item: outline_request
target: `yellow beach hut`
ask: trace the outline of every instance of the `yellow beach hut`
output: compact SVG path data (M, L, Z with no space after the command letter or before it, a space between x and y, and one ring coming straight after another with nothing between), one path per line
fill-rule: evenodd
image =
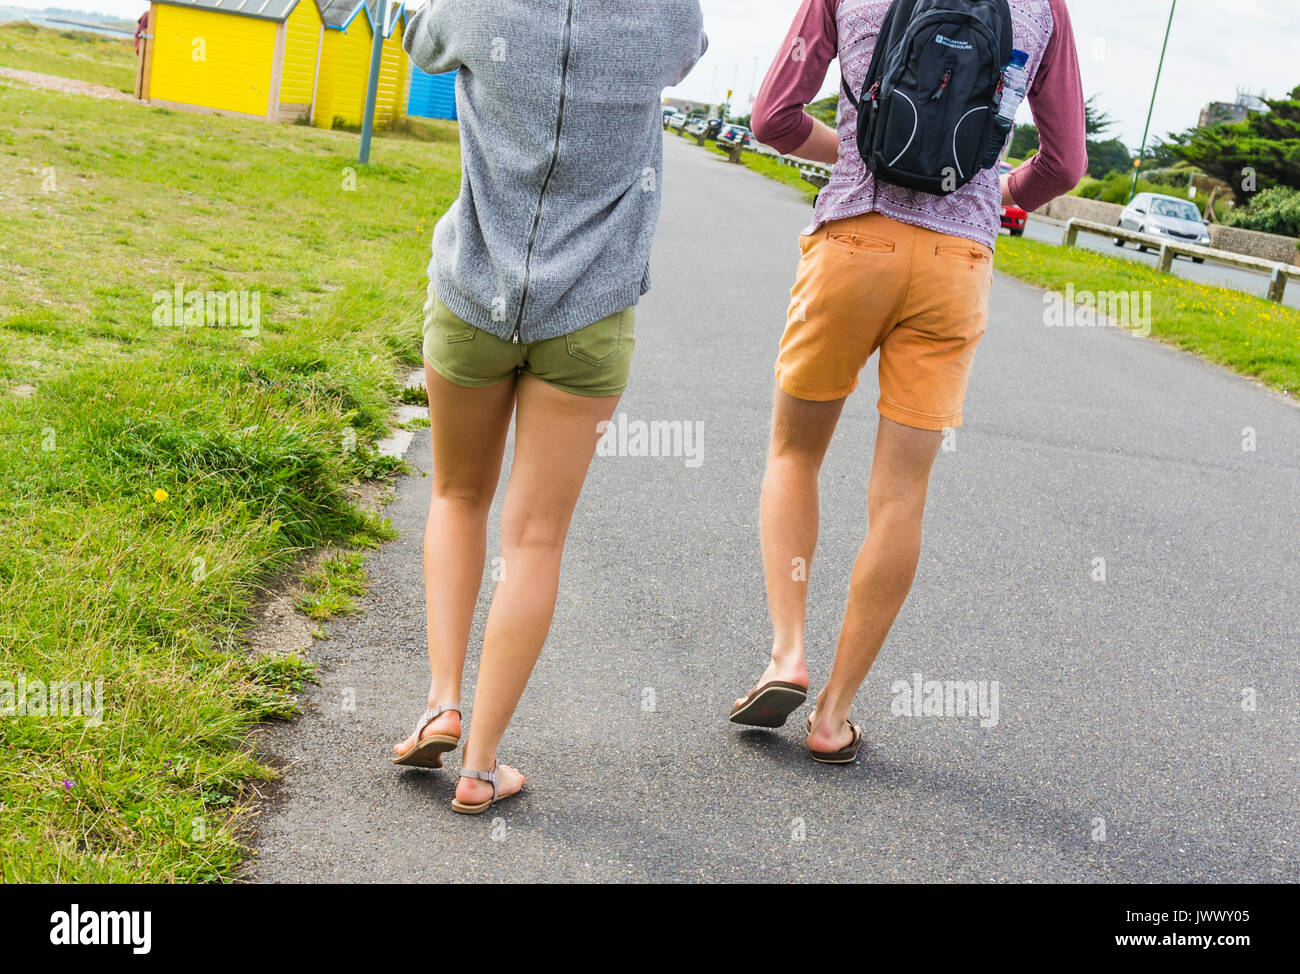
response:
M384 0L321 0L320 11L324 25L312 121L317 127L360 126L364 113L374 31L384 18ZM409 59L401 43L406 23L404 3L389 6L388 24L384 36L374 122L376 129L390 126L404 117Z
M310 117L318 80L317 69L325 22L315 0L153 0L139 63L136 96L156 105L268 120L289 122Z

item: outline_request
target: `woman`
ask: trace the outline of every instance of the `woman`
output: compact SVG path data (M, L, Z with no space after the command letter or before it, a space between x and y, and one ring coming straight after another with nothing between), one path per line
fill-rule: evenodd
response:
M770 662L753 692L733 704L731 721L749 726L780 727L810 690L804 643L808 572L818 537L818 473L843 407L868 359L879 350L880 416L868 493L869 532L855 564L832 672L806 723L808 752L817 761L842 765L856 759L863 733L850 719L850 707L908 594L919 561L922 521L931 470L945 430L959 426L971 365L987 321L993 250L1003 206L1014 203L1032 211L1075 186L1086 169L1084 102L1072 29L1064 0L1009 0L1014 47L1027 55L1028 96L1042 144L1037 156L1004 177L989 168L947 197L877 181L862 163L856 139L857 115L854 104L842 96L838 132L807 115L802 108L818 96L832 60L838 58L847 87L861 93L891 1L887 0L804 0L755 104L753 127L758 138L779 151L834 165L833 175L817 201L813 225L801 236L801 258L779 354L772 436L761 502L761 531L773 640ZM971 52L940 34L950 66ZM933 96L939 99L952 76L951 66Z
M487 514L497 486L511 415L516 415L515 451L502 516L502 570L488 616L473 712L453 809L474 815L523 788L524 776L497 761L497 748L547 636L556 601L562 551L571 517L599 437L596 428L611 417L628 379L634 343L634 306L649 286L648 257L658 217L662 145L662 90L683 80L707 47L698 0L645 0L631 9L620 0L433 0L409 18L404 43L416 65L431 74L456 70L463 162L462 191L435 229L423 343L434 456L432 499L425 541L425 570L431 679L426 712L409 738L394 747L397 765L437 768L462 737L461 681L473 614L485 562Z

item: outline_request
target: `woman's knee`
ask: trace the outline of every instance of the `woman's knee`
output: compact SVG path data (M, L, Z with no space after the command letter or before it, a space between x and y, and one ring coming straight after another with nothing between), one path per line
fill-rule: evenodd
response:
M466 509L472 512L486 514L491 505L496 489L496 482L483 482L435 481L432 491L431 503L436 504L440 503Z
M505 510L502 517L501 531L503 552L526 548L560 551L564 548L570 521L570 512L554 511L538 506L532 506L524 510Z

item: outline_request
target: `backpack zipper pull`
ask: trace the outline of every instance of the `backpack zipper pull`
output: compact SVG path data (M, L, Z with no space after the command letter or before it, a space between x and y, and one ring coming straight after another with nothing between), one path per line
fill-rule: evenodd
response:
M938 101L943 95L951 79L953 71L953 67L950 62L947 67L939 88L931 97L930 101Z

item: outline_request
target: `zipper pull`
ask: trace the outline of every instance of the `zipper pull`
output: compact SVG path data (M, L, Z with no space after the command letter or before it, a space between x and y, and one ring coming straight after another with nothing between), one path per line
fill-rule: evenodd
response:
M515 344L519 344L520 340L520 330L517 325L512 336L512 342Z
M932 96L930 101L938 101L943 95L947 88L952 76L953 68L949 64L938 89Z

